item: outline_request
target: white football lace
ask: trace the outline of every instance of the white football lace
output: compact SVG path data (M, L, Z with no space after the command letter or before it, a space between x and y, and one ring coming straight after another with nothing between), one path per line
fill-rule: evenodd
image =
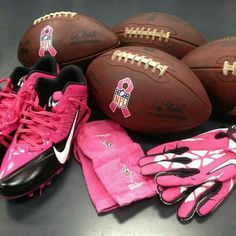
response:
M72 18L76 15L78 14L76 12L62 11L61 12L57 12L48 14L41 17L35 20L33 24L35 25L36 24L42 21L47 20L52 18L61 17L68 17Z
M117 50L112 54L111 60L113 61L117 59L120 63L121 60L123 60L125 64L126 62L130 61L131 64L134 64L136 61L138 67L142 65L140 64L144 64L144 67L145 69L152 68L152 73L155 73L157 69L158 70L160 71L159 76L163 76L166 71L168 68L168 66L166 65L161 65L160 62L156 61L151 58L146 58L145 56L131 53L125 51Z
M228 61L225 61L223 67L223 73L224 75L228 75L229 71L233 72L232 73L232 75L236 75L236 62L233 62L233 63L231 66Z
M125 30L124 34L127 39L127 37L131 38L133 37L135 38L140 37L141 39L145 38L147 39L151 38L153 41L157 39L161 42L163 38L166 41L164 42L168 42L169 36L170 36L170 32L164 32L164 30L159 31L156 29L141 27L143 28L138 27L134 28L135 27L126 27Z

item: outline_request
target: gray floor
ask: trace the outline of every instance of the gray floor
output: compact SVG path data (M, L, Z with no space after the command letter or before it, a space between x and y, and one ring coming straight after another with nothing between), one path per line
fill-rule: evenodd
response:
M95 236L99 235L112 236L128 235L133 236L154 236L203 235L227 235L235 235L236 227L235 221L236 217L236 205L235 190L225 202L209 219L195 219L189 224L183 225L178 222L175 214L177 207L168 207L161 204L158 198L154 198L131 205L102 216L97 216L88 196L79 165L72 161L65 170L63 175L54 182L52 187L47 189L42 196L24 200L12 201L0 200L0 236L46 235L71 236ZM35 1L29 0L0 0L0 77L8 75L18 63L16 56L17 43L24 32L34 19L47 13L63 10L77 11L96 18L111 26L129 16L146 11L164 11L182 17L193 24L210 40L229 35L236 34L236 1L232 0L134 0L56 0L39 0ZM170 137L162 138L131 134L135 141L139 141L145 149L163 141L180 137ZM220 122L212 121L193 131L193 134L222 125ZM187 136L192 135L188 132Z

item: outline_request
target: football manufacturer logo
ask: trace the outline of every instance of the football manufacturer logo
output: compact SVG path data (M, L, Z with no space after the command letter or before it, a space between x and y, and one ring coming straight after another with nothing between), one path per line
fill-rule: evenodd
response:
M48 51L50 55L54 57L57 53L56 49L54 48L52 44L53 34L53 28L49 25L48 25L42 29L40 35L40 44L39 55L40 57L44 56L46 51Z
M129 113L128 105L131 94L134 88L133 84L130 78L127 77L119 81L115 90L111 104L109 106L111 110L113 113L115 112L117 108L121 109L124 118L131 116L130 111Z

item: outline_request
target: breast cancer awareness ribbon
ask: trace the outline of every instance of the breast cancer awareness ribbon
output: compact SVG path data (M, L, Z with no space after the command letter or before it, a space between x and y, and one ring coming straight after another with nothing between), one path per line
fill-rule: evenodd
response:
M118 83L113 96L113 100L110 104L109 106L113 113L116 111L117 107L120 108L125 119L126 118L130 116L132 116L131 115L128 108L128 104L131 93L133 91L134 87L132 82L130 78L126 77L118 82ZM126 83L127 87L125 88L124 86ZM123 91L123 95L122 93Z
M126 77L118 82L117 86L114 93L113 100L109 106L113 113L114 112L115 112L117 108L117 107L121 109L123 116L126 118L132 115L130 113L129 111L128 104L131 93L133 91L134 87L132 82L130 78ZM127 87L125 88L124 86L126 83ZM123 93L123 94L120 93L124 92Z
M51 56L55 56L57 53L56 49L54 48L52 44L53 28L49 25L48 25L41 30L40 39L40 44L39 55L40 57L44 56L46 51L48 51L49 52Z

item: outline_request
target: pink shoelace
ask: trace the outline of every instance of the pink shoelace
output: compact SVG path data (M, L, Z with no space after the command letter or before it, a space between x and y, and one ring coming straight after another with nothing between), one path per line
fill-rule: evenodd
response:
M57 111L57 113L47 111L43 108L38 105L39 101L37 95L35 101L31 100L27 102L29 106L28 105L28 109L24 110L22 114L22 118L20 121L21 125L17 132L16 144L21 145L22 143L30 145L30 149L35 150L42 150L42 143L49 141L50 137L48 137L47 129L52 130L56 132L58 129L57 123L61 120L60 114L64 114L67 113L65 106L60 107ZM88 109L86 104L73 98L69 98L67 99L75 105L75 106L79 106L80 109ZM85 120L84 116L81 120ZM86 113L85 117L89 116ZM81 125L83 124L78 124Z
M5 113L11 111L12 113L17 114L17 110L13 111L11 110L13 109L17 109L17 105L16 107L12 107L14 100L17 100L17 95L13 93L13 92L9 85L8 87L3 88L0 92L0 143L6 147L10 147L9 146L13 138L12 136L4 133L3 131L6 124L9 125L15 123L19 117L16 115L13 120L9 120L7 115ZM0 83L6 83L7 81L3 79Z

